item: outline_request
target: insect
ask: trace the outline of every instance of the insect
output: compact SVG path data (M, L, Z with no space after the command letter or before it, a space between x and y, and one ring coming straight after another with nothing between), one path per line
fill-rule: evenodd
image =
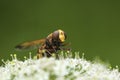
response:
M28 42L25 42L16 46L15 48L18 49L26 49L32 47L32 46L41 45L38 49L37 53L37 57L38 59L45 56L47 57L51 57L53 53L56 53L57 56L57 51L60 50L66 50L63 48L62 47L67 45L64 43L67 37L64 31L60 29L58 30L57 30L50 34L44 39L36 40ZM70 49L65 49L67 50L68 50Z

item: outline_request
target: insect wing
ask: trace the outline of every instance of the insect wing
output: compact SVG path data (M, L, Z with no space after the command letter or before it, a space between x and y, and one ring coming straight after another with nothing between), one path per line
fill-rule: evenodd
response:
M39 46L45 42L45 39L39 39L41 40L36 40L28 42L25 42L16 46L15 49L19 50L32 49L38 48Z

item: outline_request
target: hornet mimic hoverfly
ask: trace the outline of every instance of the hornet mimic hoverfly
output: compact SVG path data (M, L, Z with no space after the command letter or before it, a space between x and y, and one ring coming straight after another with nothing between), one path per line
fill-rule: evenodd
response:
M20 49L26 49L32 47L32 46L41 45L38 49L37 53L37 57L38 59L45 56L47 57L51 57L53 53L56 53L57 56L57 51L60 50L66 50L64 48L60 48L66 45L65 43L64 45L64 41L65 41L67 36L66 35L64 31L59 29L60 30L57 30L50 34L44 39L36 40L28 42L25 42L16 46L15 48L18 49L22 50Z

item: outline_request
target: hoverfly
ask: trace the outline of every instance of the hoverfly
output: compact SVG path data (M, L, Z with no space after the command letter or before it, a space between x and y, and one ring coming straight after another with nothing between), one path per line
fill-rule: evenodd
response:
M53 53L56 53L57 55L57 51L60 50L66 50L64 48L60 48L67 45L63 42L65 42L67 36L66 35L64 31L59 29L60 30L57 30L50 34L44 39L36 40L28 42L25 42L16 46L15 48L18 49L26 49L32 47L32 46L41 45L38 49L37 53L37 57L38 59L45 56L47 57L51 57ZM68 48L67 50L69 50Z

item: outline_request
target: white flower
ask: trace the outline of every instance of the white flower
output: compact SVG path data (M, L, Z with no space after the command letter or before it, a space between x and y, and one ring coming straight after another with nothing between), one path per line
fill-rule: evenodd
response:
M119 73L118 69L110 69L104 65L98 62L94 63L90 61L88 61L82 58L64 58L57 60L54 58L42 58L38 60L36 59L28 59L24 61L20 61L15 58L11 61L5 63L5 65L0 67L0 80L120 80L120 71Z

